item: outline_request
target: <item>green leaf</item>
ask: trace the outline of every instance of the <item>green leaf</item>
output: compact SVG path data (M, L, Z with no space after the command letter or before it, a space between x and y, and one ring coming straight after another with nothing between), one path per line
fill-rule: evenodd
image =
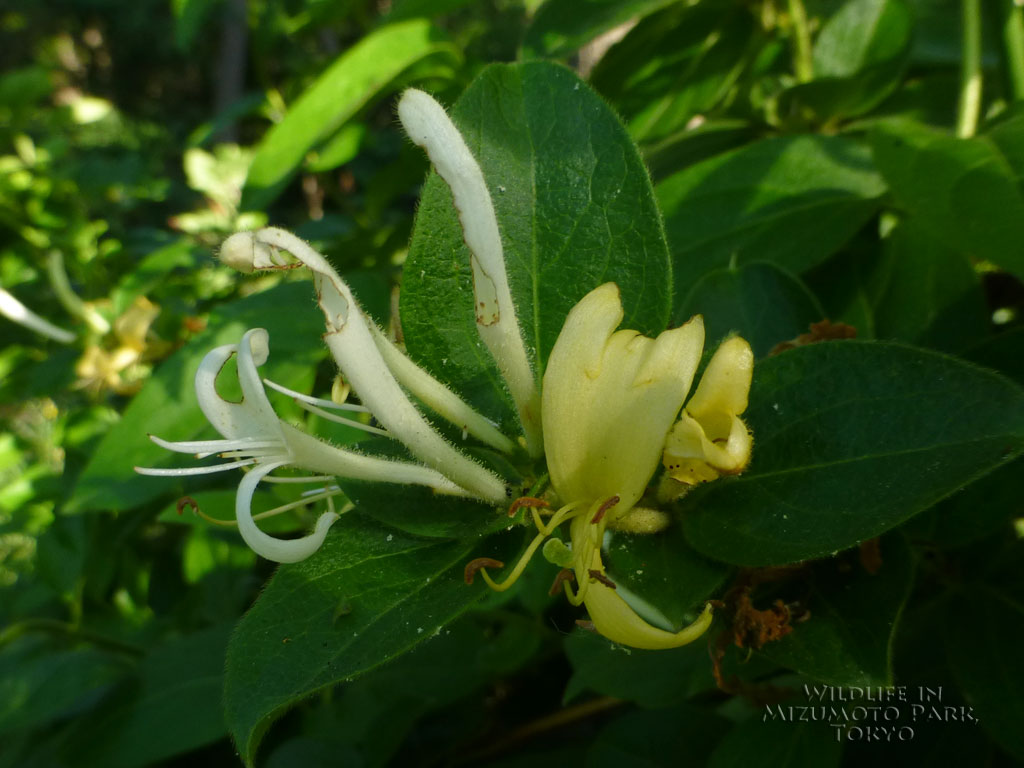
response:
M269 330L271 355L262 373L289 388L301 390L310 386L317 362L325 354L320 342L323 320L310 298L312 288L303 281L283 284L211 311L207 328L164 362L125 409L120 421L104 436L76 484L64 508L66 512L127 510L172 492L182 496L186 487L181 479L146 477L133 473L132 466L185 466L189 458L168 452L152 443L146 434L155 434L168 440L191 440L210 430L195 399L194 374L205 354L218 345L237 343L247 329L260 326Z
M793 625L793 632L777 641L766 644L759 652L773 662L831 686L889 686L893 685L892 662L892 645L899 617L908 598L913 578L913 560L905 540L897 534L881 539L881 567L875 575L867 572L856 559L828 560L816 564L806 578L810 585L809 593L800 600L809 612L807 619Z
M681 765L704 765L716 743L729 729L728 721L719 715L691 705L666 709L632 711L618 717L601 730L587 754L586 768L621 768L626 765L632 768L676 768Z
M81 724L65 751L75 756L75 765L108 768L140 768L213 742L226 735L220 700L223 671L223 660L229 632L229 626L219 626L172 640L150 652L140 664L138 692L122 700L121 705L105 709ZM103 739L96 739L97 733L103 733Z
M1017 601L987 588L978 588L962 594L956 602L956 620L949 623L946 638L950 665L965 697L974 710L974 715L997 743L1017 760L1024 760L1024 732L1018 727L1024 716L1024 691L1019 683L1024 677L1024 657L1020 652L1020 639L1024 630L1024 607Z
M724 478L694 490L680 502L685 533L695 548L708 556L741 565L773 565L826 556L882 533L1013 458L1024 449L1024 390L1005 378L951 357L889 343L848 341L819 343L793 349L756 364L746 419L755 437L751 467L740 477Z
M780 342L787 341L807 332L809 324L823 319L825 315L818 301L801 281L778 267L764 263L752 263L741 266L712 271L696 282L674 312L673 323L681 324L693 315L700 314L704 316L706 345L709 349L731 332L736 332L750 343L757 357L764 357Z
M755 27L753 18L744 7L727 11L718 6L677 4L645 18L601 58L590 77L592 85L612 103L628 125L631 135L639 142L655 141L685 127L692 116L705 114L725 98L747 64L746 52L751 43Z
M768 765L779 768L826 768L839 765L842 745L836 738L834 729L822 722L794 722L775 720L762 721L762 711L755 716L736 726L721 740L707 764L711 768L746 768L751 765Z
M867 149L843 137L797 136L765 139L691 166L661 182L656 190L665 218L665 227L674 260L676 295L685 296L694 281L713 269L755 261L767 261L797 274L826 258L851 237L877 210L878 202L886 187L873 168Z
M225 683L225 704L229 728L247 765L252 765L259 742L272 721L297 702L319 690L375 668L426 639L462 613L482 595L481 585L467 586L462 579L462 567L470 558L492 554L479 543L441 542L416 538L349 514L334 525L323 547L307 561L281 567L239 625L230 643Z
M535 14L526 32L521 51L523 58L563 57L574 52L604 32L633 18L641 17L669 4L672 0L547 0Z
M875 129L871 138L876 163L889 184L895 201L932 234L952 247L1001 266L1019 277L1024 276L1024 197L1013 168L996 143L982 136L966 139L955 138L944 132L908 122L895 121Z
M457 58L456 50L428 20L417 18L382 27L363 38L338 58L294 103L281 122L272 127L259 145L247 178L241 208L247 210L263 208L273 201L300 165L308 152L327 140L370 102L387 94L405 70L427 57L441 53Z
M621 124L603 101L570 71L554 64L491 65L469 86L451 113L482 169L496 210L511 288L526 346L536 351L536 362L543 364L570 309L587 291L609 280L619 284L627 314L623 326L651 334L663 329L668 318L670 296L668 255L649 179L635 148ZM504 385L477 332L473 306L469 257L449 189L435 173L425 183L404 276L401 300L403 333L411 356L472 399L492 417L503 412Z
M601 694L629 700L646 707L661 707L682 702L694 693L714 686L710 662L703 641L686 646L662 651L639 650L622 647L593 632L576 630L566 638L564 644L565 652L575 674L573 685L585 687Z

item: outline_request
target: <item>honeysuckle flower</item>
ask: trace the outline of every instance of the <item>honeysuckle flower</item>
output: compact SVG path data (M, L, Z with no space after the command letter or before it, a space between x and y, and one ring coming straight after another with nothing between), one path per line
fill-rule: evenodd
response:
M142 474L161 476L179 476L215 472L244 467L252 467L240 482L236 498L236 520L242 537L252 549L265 558L280 562L295 562L307 557L320 547L329 528L338 517L331 505L318 519L313 533L296 540L281 540L264 533L256 526L251 509L253 496L260 481L328 483L338 476L363 480L425 485L445 493L465 495L466 491L433 469L415 464L369 456L336 447L280 420L272 408L257 370L268 359L270 337L264 329L254 329L245 333L238 345L224 345L211 350L201 362L195 377L195 389L198 402L208 421L225 438L221 440L170 442L151 435L153 442L171 451L197 454L200 458L215 454L232 460L226 463L186 469L135 468ZM237 373L243 396L240 404L225 400L216 390L215 382L221 370L232 356L237 356ZM349 410L365 409L302 396L273 383L274 388L296 397L301 405L324 414L318 405ZM270 477L270 473L285 467L293 467L318 474L302 477ZM329 501L339 491L328 486L319 496ZM367 429L364 425L338 417L333 418Z
M542 415L546 458L552 488L564 505L545 524L538 510L548 505L540 499L525 500L538 532L505 581L498 585L486 571L501 564L493 560L477 560L467 566L467 581L478 571L492 588L503 590L513 583L542 542L561 524L569 521L571 548L545 545L545 557L564 567L559 580L572 604L585 604L595 630L615 642L643 649L671 648L691 642L705 632L712 619L710 603L691 625L675 633L653 626L639 616L606 573L601 553L606 531L628 521L664 457L670 433L688 436L699 428L710 449L698 442L702 452L692 457L738 473L745 466L750 450L750 436L737 414L744 411L752 361L747 343L737 337L726 341L714 356L678 427L674 427L700 361L704 340L703 322L699 316L652 339L631 330L616 330L624 317L617 285L605 284L588 293L570 312L548 360L542 388ZM644 507L637 509L645 524L655 527L657 511Z

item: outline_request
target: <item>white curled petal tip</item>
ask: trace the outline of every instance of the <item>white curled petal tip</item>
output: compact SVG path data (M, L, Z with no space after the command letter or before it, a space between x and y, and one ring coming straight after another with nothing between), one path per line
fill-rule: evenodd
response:
M332 524L338 519L338 515L332 512L325 512L318 519L313 532L302 538L291 540L276 539L260 530L253 519L251 509L252 499L259 482L272 471L285 465L288 462L275 462L260 466L246 474L239 485L236 497L236 518L242 538L255 553L266 559L281 563L293 563L301 561L309 557L321 547Z

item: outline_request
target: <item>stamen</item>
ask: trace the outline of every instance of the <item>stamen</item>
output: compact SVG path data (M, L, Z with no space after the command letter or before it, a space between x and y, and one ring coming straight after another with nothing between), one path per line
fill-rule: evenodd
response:
M564 568L559 571L549 591L549 596L556 596L563 588L563 583L575 581L574 572L569 568Z
M597 569L590 569L588 572L591 578L600 582L611 589L615 589L617 588L616 584L601 571Z
M508 512L509 518L514 517L519 510L524 507L533 509L540 508L550 508L550 504L546 501L536 497L524 496L515 500L511 505Z
M357 412L370 413L369 409L364 406L320 398L315 397L297 392L264 377L263 383L276 391L289 396L295 399L309 404L331 409Z
M296 398L295 402L302 408L329 421L346 425L365 431L369 433L376 434L386 437L392 437L391 433L379 428L375 427L350 419L330 413L323 409Z
M160 468L134 467L134 471L144 476L171 477L209 474L252 465L256 463L256 459L247 459L204 467L184 468L170 468L166 469Z
M198 512L199 506L195 499L189 496L184 496L177 501L176 508L178 515L182 515L186 506L191 507L194 512Z
M464 580L467 585L473 584L476 573L481 570L489 567L494 568L499 568L504 567L504 562L492 558L482 557L471 561L465 566L464 573Z
M263 479L265 482L280 483L296 483L319 482L326 482L334 479L334 475L315 475L299 477L278 477L269 475Z
M611 497L602 504L594 516L591 521L592 524L596 524L600 522L608 510L615 506L619 503L620 499L621 498L617 495Z
M542 522L539 514L536 509L532 509L535 525L540 533L546 536L550 535L554 530L566 520L575 515L584 502L573 502L562 507L553 515L546 525Z
M232 440L219 439L215 440L189 441L168 441L149 433L148 438L157 445L167 450L182 453L211 455L226 450L258 449L271 447L280 443L272 441L258 440L247 438Z
M597 632L596 628L593 622L588 620L579 619L574 622L577 626L584 630L592 632Z

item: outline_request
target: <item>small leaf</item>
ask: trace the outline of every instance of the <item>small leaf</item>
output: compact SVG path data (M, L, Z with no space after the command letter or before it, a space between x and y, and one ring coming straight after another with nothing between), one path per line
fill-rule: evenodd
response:
M767 261L797 274L826 258L851 237L875 212L886 187L873 167L867 150L845 137L797 136L765 139L689 167L659 183L656 191L665 217L665 227L674 261L676 294L684 297L695 280L714 269L754 261Z
M258 744L271 722L300 700L321 689L371 670L428 638L467 609L482 595L481 585L467 586L462 580L462 568L469 558L489 554L479 543L441 542L416 538L353 515L346 515L333 527L322 548L306 561L281 567L236 630L229 647L225 685L225 704L229 728L247 765L253 764ZM339 613L335 608L344 601L347 609Z
M1015 171L996 143L983 136L966 139L955 138L947 133L905 121L894 121L876 129L872 135L875 162L889 184L895 201L908 211L932 234L951 246L979 258L987 259L1019 276L1024 276L1024 193L1018 185Z
M633 18L641 17L669 4L670 0L578 0L546 0L534 16L526 32L522 47L522 58L562 57L572 53L604 32Z
M258 147L249 172L243 196L242 210L261 209L273 201L302 162L307 152L328 140L350 119L371 101L389 92L395 80L409 67L429 56L441 53L457 57L457 52L428 20L417 18L379 28L362 39L338 58L293 104L282 121L271 128Z
M801 281L778 267L764 263L751 263L742 266L711 271L695 283L675 311L673 322L680 325L693 315L700 314L704 316L706 345L709 349L733 330L750 343L757 358L765 356L779 343L793 339L808 331L809 324L823 319L825 314L818 301Z
M855 558L824 561L813 566L813 571L806 576L810 584L810 593L800 599L803 607L809 611L806 620L794 625L791 633L777 641L766 644L759 652L773 662L831 686L889 686L893 685L892 664L892 644L898 619L909 596L913 575L913 564L910 551L903 538L897 534L882 539L880 565L877 573L871 573Z
M720 479L694 490L680 502L686 536L698 551L714 558L742 565L772 565L822 557L880 534L1018 455L1024 448L1024 391L1014 383L994 373L946 356L890 343L847 341L812 344L785 352L756 364L746 419L755 437L751 467L740 477Z

